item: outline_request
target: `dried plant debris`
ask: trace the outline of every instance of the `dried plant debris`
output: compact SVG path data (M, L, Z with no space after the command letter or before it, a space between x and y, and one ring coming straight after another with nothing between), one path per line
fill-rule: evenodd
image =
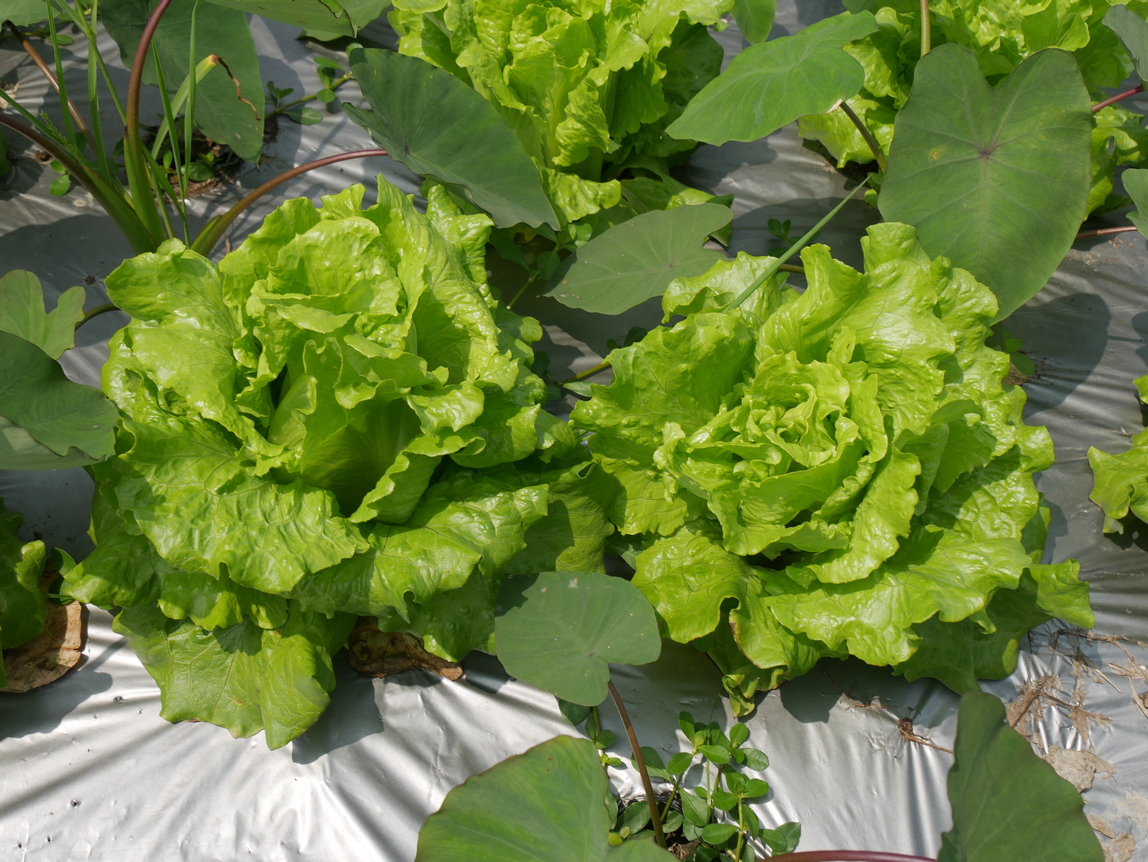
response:
M1105 854L1105 862L1130 862L1136 850L1136 842L1134 836L1130 833L1118 833L1102 818L1092 815L1088 815L1088 820L1095 831L1105 839L1102 843Z
M1116 774L1116 768L1091 751L1066 749L1059 746L1051 746L1047 755L1042 758L1052 766L1060 776L1074 785L1078 791L1082 793L1092 788L1096 776L1103 778L1113 778Z
M447 661L426 651L420 639L406 632L380 632L373 618L362 617L357 623L349 638L350 664L356 671L379 678L417 669L426 669L453 681L459 680L464 674L459 664Z
M48 604L46 627L43 633L21 645L3 651L4 670L8 681L7 687L0 688L1 692L22 693L51 683L79 664L83 658L82 652L86 636L86 612L80 602L72 602L65 605ZM49 567L42 580L41 588L46 591L58 574Z

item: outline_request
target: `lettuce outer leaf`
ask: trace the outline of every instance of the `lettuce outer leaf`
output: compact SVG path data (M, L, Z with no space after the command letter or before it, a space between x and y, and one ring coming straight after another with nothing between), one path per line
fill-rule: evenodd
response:
M696 94L720 72L723 51L707 30L733 8L733 0L699 0L653 5L626 0L606 4L596 0L400 0L388 16L400 39L399 52L426 60L460 78L491 102L534 160L551 202L566 224L617 205L622 198L619 182L604 178L636 165L665 178L669 167L692 152L697 142L672 139L664 132Z
M24 519L17 513L8 514L0 498L0 648L6 649L18 646L35 637L43 631L46 623L46 599L39 586L46 561L46 549L42 541L22 543L15 532ZM2 662L0 662L0 689L8 684Z
M1015 663L1016 642L1029 629L1055 616L1086 626L1092 618L1076 562L1041 565L1048 518L1031 476L1052 464L1052 442L1045 429L1023 425L1023 390L1003 386L1009 359L984 345L997 305L991 292L965 272L924 255L910 226L883 223L869 229L863 274L833 260L822 245L802 252L809 287L799 295L774 278L735 309L724 310L769 262L744 256L717 265L703 277L676 282L663 299L667 315L686 313L685 319L609 356L616 378L574 409L571 421L590 432L595 458L617 487L609 517L637 548L634 581L654 605L670 638L703 645L718 662L738 710L751 708L753 692L805 672L822 656L850 654L916 678L928 674L961 691L980 675L1006 675Z
M601 570L605 538L614 530L604 517L609 484L566 425L543 411L547 385L530 371L541 326L499 307L484 279L489 218L462 210L444 189L430 189L426 215L382 179L376 205L364 208L362 186L323 199L321 207L296 199L277 209L243 245L215 264L174 241L125 263L107 279L110 296L134 317L114 339L103 385L120 413L115 457L91 469L98 487L93 506L94 553L65 575L71 595L104 606L125 608L118 620L162 689L166 718L210 720L244 736L264 729L273 748L301 733L324 709L332 682L330 663L358 614L424 636L427 648L451 659L491 644L495 594L505 573L536 565Z
M1089 449L1088 456L1095 480L1090 499L1104 510L1105 517L1103 529L1106 533L1124 533L1124 524L1120 522L1131 513L1143 522L1148 522L1148 428L1133 436L1130 441L1131 445L1127 452L1120 454L1107 453L1094 447ZM1148 375L1134 381L1143 403L1148 403Z

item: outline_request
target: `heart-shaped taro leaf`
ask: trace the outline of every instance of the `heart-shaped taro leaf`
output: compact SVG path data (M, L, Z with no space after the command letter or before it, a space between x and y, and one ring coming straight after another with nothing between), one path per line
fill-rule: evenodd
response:
M353 48L349 53L351 69L371 110L343 105L350 117L369 131L373 139L395 159L420 176L436 178L489 214L500 228L524 223L535 228L544 222L558 228L559 221L545 193L537 169L511 128L482 96L451 74L418 58L384 50Z
M1148 169L1135 169L1125 171L1121 177L1125 190L1131 198L1136 210L1129 213L1129 219L1143 236L1148 237Z
M1105 855L1083 811L1083 801L1074 787L1034 753L1027 741L1005 722L1005 710L998 698L975 690L961 697L953 765L948 776L948 792L953 814L953 829L943 834L938 862L1003 862L1022 859L1026 862L1103 862Z
M769 134L802 116L828 112L840 100L856 95L864 81L864 69L858 61L842 50L844 45L876 31L877 23L871 12L843 13L810 26L795 35L753 45L741 52L721 75L709 83L687 106L682 115L667 128L667 133L675 138L696 140L718 145L731 141L752 141Z
M767 40L776 14L776 0L735 0L732 14L742 35L751 46Z
M568 306L604 314L618 314L664 292L675 279L702 275L725 256L719 251L702 248L706 238L733 220L729 208L717 204L707 203L644 213L612 227L583 246L563 263L545 294Z
M658 658L661 646L654 610L642 593L628 581L601 574L581 572L549 572L531 576L507 578L500 589L495 627L497 655L511 675L574 704L593 706L602 702L608 694L609 663L646 664Z
M5 332L0 332L0 367L10 371L0 383L0 469L33 470L88 465L109 456L114 452L113 431L119 411L98 390L69 381L58 364L34 344Z
M450 791L439 810L427 819L419 834L415 862L457 862L461 860L498 860L502 862L666 862L675 858L649 840L631 840L612 850L606 838L613 823L603 804L609 786L594 745L587 740L561 736L505 760Z
M8 332L36 345L53 359L58 359L62 353L73 346L75 327L83 317L84 290L81 286L72 287L59 296L55 309L50 313L45 312L44 297L41 284L36 276L30 272L15 270L0 278L0 331Z
M336 0L209 0L216 5L256 14L284 23L308 29L314 29L346 36L355 36L356 29L348 14Z
M1148 80L1148 22L1124 5L1113 5L1106 13L1103 20L1104 25L1114 32L1127 49L1132 58L1137 73L1142 81Z
M1090 171L1091 114L1089 98L1073 55L1055 48L1031 55L995 89L986 82L973 52L951 43L937 47L918 63L911 97L895 120L895 134L878 203L884 219L913 225L926 252L932 257L944 256L991 288L999 300L999 321L1033 297L1047 281L1071 246L1086 210Z

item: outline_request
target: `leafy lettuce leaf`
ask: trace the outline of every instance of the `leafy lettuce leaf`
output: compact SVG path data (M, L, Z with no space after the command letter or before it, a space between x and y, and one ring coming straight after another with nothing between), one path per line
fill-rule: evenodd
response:
M163 691L165 717L216 722L243 736L265 729L269 746L282 745L310 725L325 707L332 682L330 662L357 615L375 616L384 627L423 634L428 648L452 660L491 643L494 596L505 573L542 563L600 569L606 534L601 476L566 425L542 410L547 387L530 369L540 325L499 308L485 281L484 254L490 219L461 211L443 188L432 189L425 217L392 186L380 179L378 202L364 209L362 186L325 198L318 207L303 199L289 201L217 265L174 241L125 263L107 279L109 295L133 320L114 339L102 382L120 412L115 458L94 467L93 553L66 576L72 596L104 606L125 608L118 621ZM430 612L441 603L458 606L449 615Z
M399 0L389 17L400 37L399 52L421 58L458 76L492 103L514 131L538 167L551 201L566 223L619 204L622 189L613 177L626 167L640 167L660 178L666 175L669 165L687 156L697 142L672 139L664 133L689 102L720 70L723 51L707 30L733 8L733 0L649 4L628 0L606 3L596 0Z
M1103 530L1107 533L1123 533L1124 525L1120 522L1131 513L1142 521L1148 522L1148 428L1133 436L1130 441L1131 446L1127 452L1120 454L1110 454L1093 447L1087 452L1094 479L1094 486L1089 498L1104 510L1105 518ZM1148 375L1134 381L1142 402L1148 403Z
M602 468L616 483L610 518L638 544L634 580L655 606L671 639L704 644L722 668L738 709L750 708L752 692L805 672L822 656L849 654L912 676L934 676L957 690L972 688L980 675L1005 676L1015 663L1016 642L1026 630L1054 616L1089 626L1092 616L1075 561L1041 566L1047 515L1031 478L1053 462L1048 432L1022 423L1023 391L1002 385L1010 365L1007 356L984 346L997 305L992 293L967 273L925 256L909 226L885 223L868 229L863 274L832 259L826 246L812 246L802 253L809 288L799 294L774 277L736 308L726 308L770 261L745 255L675 284L662 300L667 315L686 313L685 319L609 356L616 379L576 407L571 421L593 434L589 441Z
M45 598L39 587L46 560L46 549L42 541L21 543L16 532L24 518L16 513L8 514L0 498L0 648L6 649L20 645L40 634L44 629L46 617ZM0 689L8 684L2 662L0 662Z

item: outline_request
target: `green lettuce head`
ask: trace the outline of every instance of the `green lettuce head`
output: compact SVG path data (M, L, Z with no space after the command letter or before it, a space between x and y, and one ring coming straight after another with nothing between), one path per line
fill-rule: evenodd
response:
M17 530L24 520L18 513L8 514L0 497L0 647L7 649L19 646L41 634L46 624L46 602L40 584L47 557L44 543L38 540L22 544L17 535ZM0 689L8 684L2 660L0 662Z
M94 553L69 575L71 594L87 602L127 608L116 621L163 689L165 717L207 719L244 736L266 727L268 745L282 745L316 720L333 685L331 654L342 646L357 614L379 618L384 628L414 631L434 653L453 659L491 644L495 595L503 573L575 566L599 567L607 524L581 488L593 468L565 424L541 410L547 387L530 369L539 325L499 308L486 288L483 254L490 223L485 216L461 215L442 190L432 193L426 217L392 186L380 179L378 203L363 210L361 186L324 199L320 208L301 198L287 202L218 266L175 241L123 264L106 280L110 298L134 318L113 340L103 386L121 412L116 457L92 469L97 488L93 511Z
M398 0L389 18L400 37L399 52L423 59L456 75L491 102L511 127L536 164L553 204L566 223L620 204L624 186L612 177L632 165L663 174L671 163L684 159L697 143L672 139L663 133L693 97L720 72L723 51L706 29L733 8L733 0L651 3L634 0ZM682 190L674 183L664 198Z
M771 261L742 254L699 278L678 280L663 298L666 315L685 314L685 319L609 356L616 379L574 410L572 422L589 431L596 458L617 484L611 518L629 541L636 583L655 606L671 639L705 646L716 660L739 710L750 709L753 691L806 672L821 656L853 656L913 678L932 676L959 691L975 687L977 678L1006 676L1014 666L1019 637L1053 616L1090 626L1092 616L1076 562L1041 565L1048 515L1031 477L1052 463L1052 443L1045 429L1023 424L1024 393L1001 384L1010 367L1007 356L984 346L997 305L991 291L942 259L930 262L907 225L884 224L869 228L862 274L832 259L823 245L802 252L808 288L801 294L770 278L739 307L725 310Z
M1090 448L1088 456L1094 479L1094 487L1089 498L1103 509L1105 515L1103 532L1120 534L1124 532L1123 519L1131 513L1142 522L1148 522L1148 429L1132 436L1129 450L1121 454L1107 453L1094 447ZM1134 381L1142 403L1148 404L1148 375Z

